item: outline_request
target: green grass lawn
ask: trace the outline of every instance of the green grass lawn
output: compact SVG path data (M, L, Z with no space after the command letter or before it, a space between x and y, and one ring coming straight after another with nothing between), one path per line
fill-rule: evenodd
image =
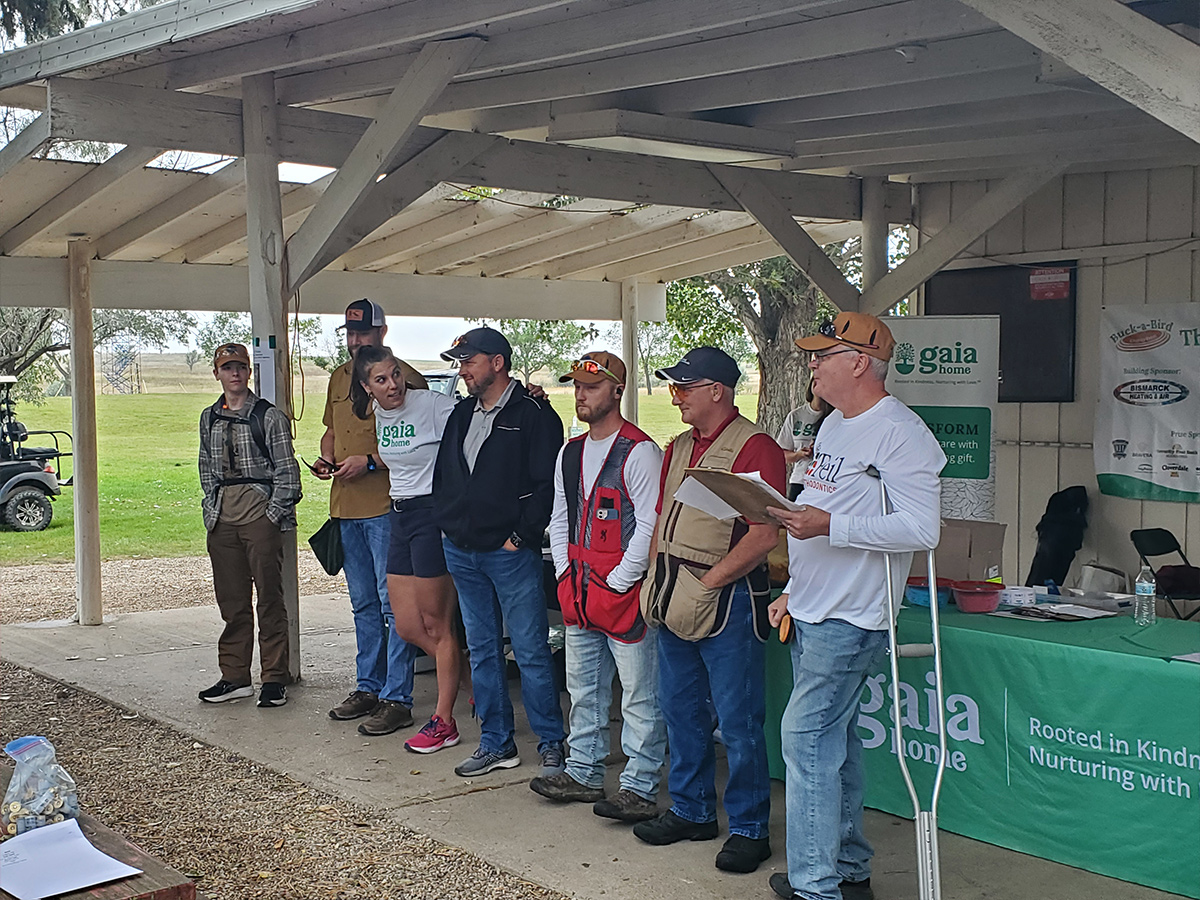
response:
M199 413L216 398L216 392L97 396L99 460L101 549L104 558L163 557L205 554L205 534L200 512L200 494L197 467ZM0 565L73 560L72 488L66 488L54 504L54 518L47 531L26 533L0 529ZM643 428L662 444L682 429L667 392L657 391L650 397L639 395L639 417ZM328 511L328 484L313 478L303 467L304 499L297 509L302 542L326 520ZM71 429L69 399L52 397L42 407L23 405L17 413L30 430ZM297 425L296 452L311 461L318 453L324 392L308 394L304 417ZM568 390L553 390L551 402L568 427L573 416L573 398ZM741 410L754 415L754 397L740 399ZM64 467L64 478L70 474L69 460Z

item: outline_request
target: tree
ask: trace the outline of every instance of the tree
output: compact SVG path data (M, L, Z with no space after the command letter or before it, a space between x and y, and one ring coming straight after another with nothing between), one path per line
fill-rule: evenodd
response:
M70 349L69 331L62 309L0 307L0 373L25 377L24 399L32 399L40 394L42 386L51 373L45 365L51 355ZM194 317L181 311L162 311L97 309L94 313L93 332L96 347L118 339L161 348L173 340L186 341L196 324Z
M583 351L585 342L596 338L599 333L594 324L582 325L574 321L507 319L492 321L475 318L474 321L490 325L503 333L512 347L512 371L522 376L524 382L528 384L532 376L543 369L549 369L556 376L566 371L572 361Z
M332 374L335 370L346 363L351 357L344 341L336 341L326 340L322 354L314 354L310 357L315 364L322 369Z
M186 352L185 357L185 362L190 372L194 370L194 366L204 357L201 351L196 349L191 349Z

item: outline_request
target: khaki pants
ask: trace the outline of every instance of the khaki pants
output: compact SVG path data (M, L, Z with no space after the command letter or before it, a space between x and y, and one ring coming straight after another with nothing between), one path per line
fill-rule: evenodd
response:
M252 585L256 589L261 673L263 682L289 683L288 626L282 586L282 540L280 528L264 516L248 524L235 526L219 522L207 535L207 546L213 570L216 599L225 627L218 644L218 660L223 679L236 684L250 684L254 637L254 609L252 605Z

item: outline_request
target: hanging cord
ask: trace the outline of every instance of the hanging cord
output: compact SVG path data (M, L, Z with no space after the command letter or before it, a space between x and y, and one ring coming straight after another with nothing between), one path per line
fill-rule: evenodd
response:
M292 435L294 440L297 436L297 425L302 419L304 414L306 401L305 392L305 376L303 366L303 354L300 342L301 296L299 288L295 296L296 303L293 318L292 338L289 342L288 351L288 389L289 407L291 411ZM293 354L299 374L300 382L300 389L299 412L296 411L295 394L291 377L293 360Z

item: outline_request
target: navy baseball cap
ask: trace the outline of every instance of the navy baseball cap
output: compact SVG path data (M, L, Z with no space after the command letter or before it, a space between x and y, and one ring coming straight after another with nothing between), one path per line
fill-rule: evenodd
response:
M512 349L507 339L497 330L487 327L480 327L468 331L455 339L451 347L439 355L446 361L464 361L477 354L482 353L489 356L502 355L507 363L511 362Z
M690 350L676 365L655 370L656 377L674 384L685 385L703 381L711 381L731 387L735 387L742 374L735 360L724 351L714 347L704 346Z

